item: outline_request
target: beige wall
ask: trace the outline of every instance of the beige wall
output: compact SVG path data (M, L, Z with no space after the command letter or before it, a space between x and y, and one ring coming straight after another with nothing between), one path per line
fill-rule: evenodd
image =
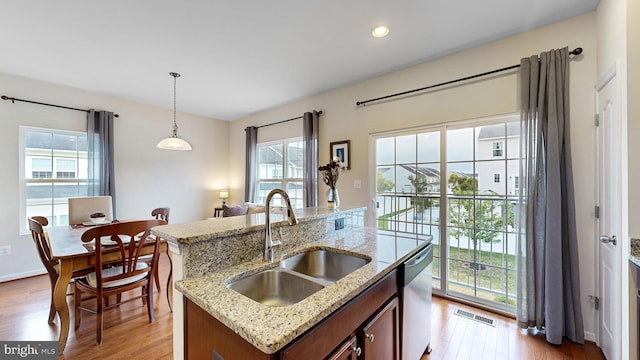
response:
M583 312L587 337L593 339L594 311L586 296L594 293L594 252L593 241L594 175L594 87L596 80L596 60L597 56L595 14L591 13L578 17L399 71L374 79L305 99L267 111L252 115L230 124L230 180L235 197L241 198L244 190L244 150L236 145L244 143L244 126L260 125L287 119L314 109L324 111L320 119L319 150L319 164L329 161L329 142L350 139L352 170L342 174L338 185L343 206L369 206L373 193L373 168L369 154L370 144L370 133L449 122L518 111L518 77L515 72L509 72L477 81L431 92L357 108L355 102L420 87L520 63L521 58L547 50L567 46L571 48L584 47L584 54L571 62L571 134L573 145L572 152L576 182L576 202L580 258ZM362 181L362 188L354 190L353 183L356 179ZM324 202L324 184L320 184L320 203Z
M173 109L164 109L131 102L102 95L0 73L0 94L13 97L85 109L90 108L113 111L121 116L115 120L115 142L116 210L118 219L147 218L154 207L169 206L171 210L171 222L181 222L202 219L212 215L214 206L221 203L213 189L225 188L229 182L227 176L229 143L228 136L229 126L227 122L180 113L178 115L179 134L191 143L194 150L190 152L178 152L156 149L156 142L172 133ZM0 133L0 158L4 169L0 173L0 232L0 245L12 245L12 256L0 257L0 281L31 275L44 270L38 259L30 235L20 235L28 231L19 228L19 125L79 131L86 131L86 113L24 103L12 103L3 100L0 104L0 120L3 129ZM171 95L169 86L167 99Z

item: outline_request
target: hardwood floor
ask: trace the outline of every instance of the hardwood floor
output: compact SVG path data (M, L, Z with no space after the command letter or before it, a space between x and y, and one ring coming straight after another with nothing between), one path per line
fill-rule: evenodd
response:
M584 345L578 345L565 339L562 345L558 346L547 343L543 334L522 333L513 319L434 296L432 310L432 325L431 346L433 350L430 355L424 355L421 360L504 359L528 359L532 360L573 359L606 360L601 351L594 343L589 342ZM494 320L495 327L453 314L457 308L477 314Z
M172 314L167 303L165 289L169 268L169 261L164 253L160 258L160 276L162 288L160 293L156 292L154 299L155 315L155 323L149 323L146 308L139 301L132 301L104 314L103 344L95 345L96 333L96 315L83 311L79 330L70 329L68 341L63 355L60 359L79 359L83 360L104 359L172 359L173 350L172 341ZM0 284L0 339L5 341L10 340L58 340L59 321L57 317L53 325L47 323L50 300L50 287L47 276L44 275ZM67 302L72 304L73 300L72 296L67 296ZM74 323L74 314L71 310L71 327Z
M513 320L435 296L432 311L432 330L431 345L433 349L432 354L423 356L421 360L504 359L605 359L599 349L591 342L581 347L566 340L560 347L546 343L543 335L522 334ZM143 305L136 301L124 304L120 308L106 313L102 345L95 345L95 314L84 313L79 331L71 329L66 349L61 359L171 359L173 351L172 340L172 314L169 310L164 285L161 292L156 294L154 300L156 322L149 323ZM0 340L57 340L59 320L51 326L47 324L50 296L50 288L46 275L0 284ZM454 314L457 307L495 320L495 328ZM161 279L166 279L169 267L167 257L162 255L160 269ZM67 296L68 303L73 297Z

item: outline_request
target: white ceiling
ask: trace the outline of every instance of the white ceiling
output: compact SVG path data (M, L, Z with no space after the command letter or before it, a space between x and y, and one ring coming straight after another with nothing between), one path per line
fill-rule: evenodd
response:
M594 10L600 0L317 0L120 0L98 1L76 0L2 0L0 15L0 72L18 75L168 108L173 107L173 78L167 73L174 71L183 74L177 81L178 110L229 121L263 110L387 73L438 57ZM371 28L379 24L388 24L391 29L389 36L378 40L370 35Z

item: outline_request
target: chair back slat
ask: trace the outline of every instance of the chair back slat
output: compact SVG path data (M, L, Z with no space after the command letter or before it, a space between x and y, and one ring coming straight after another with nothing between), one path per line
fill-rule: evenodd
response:
M95 270L98 295L102 293L103 284L115 280L122 280L137 277L141 274L153 272L159 252L159 239L151 234L150 229L155 226L164 225L168 222L158 219L152 219L150 220L143 220L122 222L106 225L97 226L86 231L82 234L81 238L83 242L87 242L94 241L96 260ZM119 251L121 260L120 265L123 272L115 274L103 275L107 270L103 269L103 255L105 251ZM144 245L153 244L153 261L151 266L144 269L137 269L138 259L141 255ZM115 244L111 245L103 245L101 239L109 239Z

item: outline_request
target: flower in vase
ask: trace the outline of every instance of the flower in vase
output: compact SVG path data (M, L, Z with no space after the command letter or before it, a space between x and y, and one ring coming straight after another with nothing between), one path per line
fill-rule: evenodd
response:
M332 189L336 187L339 176L340 166L339 162L335 161L331 161L331 162L323 166L321 166L317 169L321 172L323 182L327 185Z

